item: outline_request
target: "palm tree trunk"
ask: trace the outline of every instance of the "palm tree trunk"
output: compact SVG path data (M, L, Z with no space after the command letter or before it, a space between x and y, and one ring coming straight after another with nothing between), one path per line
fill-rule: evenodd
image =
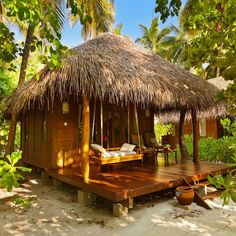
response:
M19 78L17 90L18 89L23 85L24 81L25 83L26 70L28 63L29 56L30 50L30 45L33 39L34 28L30 25L29 24L27 31L27 33L24 47L23 52L22 60L21 65ZM14 150L14 145L16 130L17 120L17 116L16 112L13 112L11 118L10 126L8 136L8 141L6 147L5 154L7 155L13 152Z
M188 159L189 159L189 155L186 147L184 135L184 122L185 120L186 110L181 110L180 116L179 129L179 145L181 156L181 162L183 162Z
M221 72L220 67L217 66L216 69L216 77L219 77Z
M22 60L21 65L19 79L18 84L18 88L25 82L26 70L28 63L29 56L30 50L30 45L33 39L34 28L33 27L29 25L27 31L27 33L24 47Z

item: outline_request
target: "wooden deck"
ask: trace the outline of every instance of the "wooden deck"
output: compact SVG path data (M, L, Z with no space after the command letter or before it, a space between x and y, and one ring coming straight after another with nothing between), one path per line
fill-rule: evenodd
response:
M218 173L225 174L230 168L224 164L201 162L197 165L190 161L186 161L188 162L176 164L171 166L163 167L138 163L130 163L119 165L113 165L112 171L98 172L91 175L88 183L86 183L82 180L79 168L70 168L55 170L51 170L47 171L47 174L61 181L72 185L82 189L82 190L96 194L114 202L118 202L126 199L160 191L175 187L184 184L184 178L191 183L197 181L206 179L209 174L214 175Z

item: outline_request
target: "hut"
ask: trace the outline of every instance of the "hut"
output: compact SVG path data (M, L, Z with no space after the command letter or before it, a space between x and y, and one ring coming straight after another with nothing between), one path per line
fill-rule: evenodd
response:
M198 127L199 137L206 138L206 137L219 138L223 137L225 133L220 121L221 118L226 117L227 113L227 112L223 111L225 112L220 112L216 118L215 116L209 117L204 117L199 119L198 122ZM172 117L172 120L169 119L165 117L161 118L163 122L171 122L175 123L175 130L174 134L170 135L168 135L168 136L164 138L175 147L178 142L178 117ZM208 82L216 87L219 91L222 90L226 90L228 86L233 82L225 80L223 77L215 77L217 78L208 79L207 82ZM191 119L186 119L185 121L184 130L184 134L187 135L192 135L193 131L192 130L192 124ZM235 119L231 116L229 116L230 119Z
M180 114L179 133L179 141L182 157L186 158L186 153L183 135L183 130L185 114L192 115L194 135L193 143L194 147L194 162L198 163L198 149L197 145L198 135L197 116L214 116L225 108L215 102L217 88L187 71L178 67L136 44L125 37L106 33L73 49L69 57L65 59L61 68L50 70L46 68L40 73L38 80L34 78L27 82L10 96L6 102L10 112L16 112L22 125L21 139L24 161L47 170L55 177L73 184L89 191L106 197L116 201L159 190L160 186L168 189L168 184L160 184L160 179L150 188L149 184L142 181L146 178L139 176L139 180L135 180L137 173L132 177L132 181L123 180L132 176L131 171L126 172L116 184L111 182L121 174L116 173L112 178L107 175L95 174L90 171L89 181L89 161L90 143L96 143L106 147L114 147L119 146L123 143L130 143L130 137L132 133L138 134L140 143L140 135L146 132L153 133L154 113L161 113L170 114L174 112ZM66 177L66 167L80 162L81 168ZM136 182L130 187L140 185L141 192L132 191L128 194L127 183ZM126 184L121 188L121 182ZM138 170L138 173L146 173Z

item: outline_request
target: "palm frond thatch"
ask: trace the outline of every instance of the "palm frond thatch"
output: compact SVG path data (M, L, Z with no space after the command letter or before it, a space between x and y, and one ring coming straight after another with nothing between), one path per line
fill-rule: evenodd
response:
M59 96L61 100L70 95L79 96L85 94L90 97L94 97L108 101L111 103L125 103L130 102L145 107L153 108L157 112L174 112L183 109L189 109L194 108L199 112L207 112L210 114L215 114L223 107L215 104L215 97L217 88L186 70L180 68L149 51L134 43L124 36L119 36L108 33L105 33L96 38L89 41L76 48L73 49L73 55L63 63L62 68L51 70L45 69L41 72L39 80L32 79L26 83L18 90L13 93L6 101L10 112L20 112L28 109L37 104L42 106L46 102L53 101L55 96Z

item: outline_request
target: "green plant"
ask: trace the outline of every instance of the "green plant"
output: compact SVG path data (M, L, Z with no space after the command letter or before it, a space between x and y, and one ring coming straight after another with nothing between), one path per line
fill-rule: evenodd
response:
M220 197L223 201L223 205L227 205L229 203L230 199L234 202L236 203L236 179L235 170L231 170L224 178L222 175L212 176L214 177L208 176L208 180L210 184L214 185L217 189L224 189L223 193L220 196ZM231 165L232 166L236 167L236 155L234 158L235 164Z
M211 137L205 138L201 138L199 141L199 159L205 161L217 162L234 163L233 157L236 155L236 137L234 136L227 136L217 139L215 139ZM185 141L187 149L189 154L192 155L193 151L192 142L192 136L188 135L185 136Z
M229 118L224 118L226 119L222 119L221 118L220 123L226 132L230 135L236 136L236 121L232 122Z
M157 142L161 142L162 136L169 135L172 133L173 133L174 127L172 124L165 124L159 123L155 123L154 126L154 130L156 138L159 141Z
M7 155L6 158L2 157L1 156L0 163L0 187L6 189L8 190L6 191L11 191L13 187L19 187L19 181L24 179L24 177L19 173L22 172L31 172L31 170L32 169L21 166L16 166L16 165L22 157L22 151L18 151L20 152L14 152L10 155Z
M0 155L4 155L5 151L5 148L7 141L9 129L9 124L5 121L1 122L0 123ZM15 149L18 150L20 149L20 124L17 124L16 130L15 145Z
M30 199L20 198L22 197L17 197L13 199L13 203L14 205L18 205L24 208L30 208L31 200Z

